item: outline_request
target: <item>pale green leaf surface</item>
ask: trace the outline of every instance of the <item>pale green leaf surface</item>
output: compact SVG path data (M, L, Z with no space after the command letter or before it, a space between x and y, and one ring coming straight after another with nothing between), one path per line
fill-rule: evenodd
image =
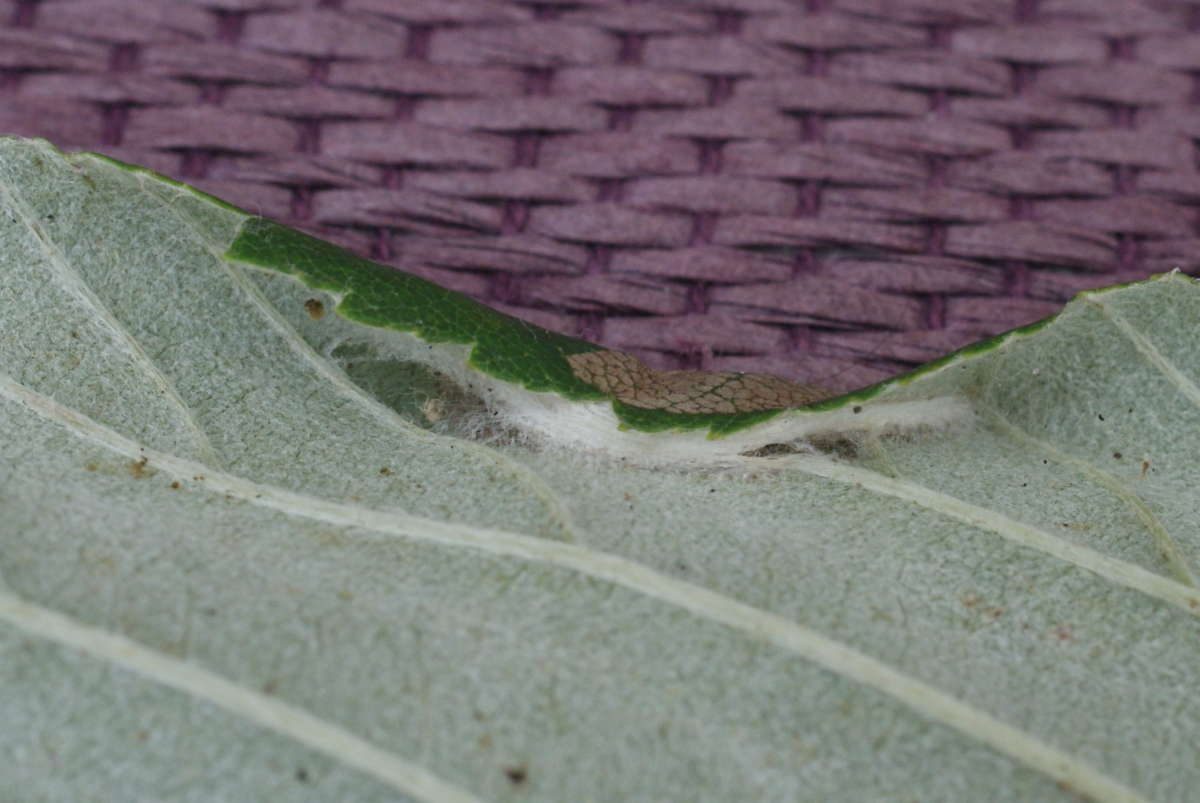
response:
M88 155L64 157L43 142L0 142L0 592L0 752L7 757L5 782L29 800L1077 800L1187 800L1200 785L1199 621L1195 587L1200 356L1192 346L1200 290L1182 275L1083 296L1052 321L850 398L775 415L772 422L825 422L845 440L721 461L644 464L518 432L492 401L505 393L464 366L470 343L441 346L335 315L339 291L307 287L287 273L226 258L248 216L160 177ZM845 425L902 403L967 405L971 415L889 434ZM587 349L534 333L536 348ZM618 431L611 439L689 437Z

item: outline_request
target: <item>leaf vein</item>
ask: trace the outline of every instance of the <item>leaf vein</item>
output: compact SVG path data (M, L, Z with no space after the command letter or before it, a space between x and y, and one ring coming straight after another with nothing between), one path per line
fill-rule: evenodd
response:
M192 434L197 448L204 459L219 464L217 453L200 425L172 382L144 350L132 334L95 293L78 273L70 268L66 256L35 223L35 214L5 185L0 182L0 194L5 197L9 208L36 240L60 287L93 314L104 330L108 331L115 345L127 354L133 363L147 378L150 384L177 410L186 429Z
M1006 433L1029 448L1039 450L1053 458L1058 463L1066 465L1096 483L1104 487L1133 509L1135 514L1147 529L1160 553L1179 582L1193 588L1197 587L1196 579L1178 545L1143 499L1126 483L1093 465L1051 445L1047 442L1034 437L1007 420L995 409L985 408L984 411L995 425L1004 429Z
M368 528L381 532L552 565L615 584L721 624L795 654L842 677L887 695L929 720L948 726L999 751L1021 764L1106 803L1133 803L1145 799L1098 769L978 709L841 642L775 614L659 572L633 560L571 544L496 530L466 527L416 517L397 511L368 510L256 483L237 476L211 471L193 461L146 449L118 433L0 374L0 394L86 439L127 456L146 456L161 470L184 478L205 475L194 484L290 515L342 525ZM827 462L835 478L879 484L869 473ZM0 596L0 615L12 617L12 601ZM169 668L187 666L171 662L162 669L167 682L173 679Z
M1185 395L1193 405L1200 407L1200 387L1188 377L1141 332L1100 297L1093 295L1086 295L1083 299L1098 308L1109 320L1134 346L1142 356Z
M0 619L30 634L76 649L212 704L259 726L276 732L375 778L402 792L431 803L476 803L477 798L439 778L423 767L385 750L335 724L281 700L246 687L207 669L152 649L127 637L81 623L60 613L28 602L12 594L0 590Z
M1147 570L1130 562L1117 559L1088 548L1056 537L1037 528L1015 520L994 511L920 485L884 476L871 471L837 463L828 459L798 455L794 457L770 460L771 465L788 465L812 474L912 502L975 527L993 532L1010 541L1040 551L1083 569L1112 582L1143 593L1179 608L1194 616L1200 616L1200 590Z

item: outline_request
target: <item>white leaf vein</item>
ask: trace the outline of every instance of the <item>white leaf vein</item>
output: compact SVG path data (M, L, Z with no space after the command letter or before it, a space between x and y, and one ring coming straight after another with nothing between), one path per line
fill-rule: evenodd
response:
M134 336L70 265L66 257L52 240L36 223L36 217L28 207L8 186L0 182L0 195L4 196L7 205L36 241L60 288L78 301L110 335L112 343L129 357L131 361L143 374L152 388L160 393L176 410L180 420L194 440L196 447L205 460L219 464L217 453L200 425L172 382L144 350Z
M1108 304L1102 296L1091 294L1083 297L1086 302L1098 308L1105 316L1134 346L1138 352L1172 384L1176 386L1189 400L1194 405L1200 408L1200 387L1187 376L1140 331L1131 323Z
M402 432L405 436L426 442L443 442L449 438L425 430L406 420L395 411L372 396L355 383L330 360L317 353L302 336L252 283L242 268L223 260L225 268L231 279L263 319L279 334L291 351L300 357L343 396L358 404L385 427ZM455 445L493 464L505 468L538 499L547 510L568 540L574 540L574 525L567 510L541 477L527 467L508 457L470 442L454 439Z
M378 747L345 729L279 699L248 688L200 666L149 648L124 636L81 623L60 613L28 602L0 590L0 619L30 634L80 651L131 671L219 707L230 713L319 751L396 789L429 803L476 803L476 797L442 780L426 769Z
M1153 541L1167 565L1178 580L1185 585L1195 588L1197 584L1195 576L1178 546L1159 519L1140 496L1125 482L1086 461L1071 455L1064 449L1032 435L1008 421L999 411L992 408L981 408L992 424L1002 429L1011 437L1030 449L1043 452L1058 463L1066 466L1105 488L1131 508L1150 534Z
M187 228L222 268L232 283L264 322L277 333L288 348L344 397L357 404L382 425L393 431L400 431L407 437L428 442L440 441L446 437L425 430L411 423L362 389L330 360L317 353L301 335L247 277L244 268L226 259L224 255L229 245L206 238L176 206L155 193L142 188L146 202L177 221L180 228ZM527 467L512 459L469 442L455 441L459 445L480 458L504 467L540 501L568 540L574 540L575 526L569 513L542 478ZM277 272L255 266L248 266L274 276L284 276ZM291 277L283 277L292 281L300 281Z
M396 511L376 511L304 495L212 470L197 462L145 448L105 426L0 374L0 395L69 430L78 437L134 459L147 458L153 466L184 481L203 475L190 483L289 515L345 526L351 526L458 547L464 547L560 567L615 584L721 624L795 654L849 680L879 691L932 721L948 726L1071 788L1105 803L1131 803L1144 800L1136 792L1073 756L876 659L784 617L659 572L632 560L571 544L501 531L462 526L424 519ZM219 690L199 681L187 690L208 699ZM846 479L845 468L826 460L837 478ZM208 674L196 677L203 682L217 677ZM169 680L173 664L163 669ZM869 480L869 472L854 471Z
M977 528L990 531L1014 543L1040 551L1115 583L1138 591L1179 608L1194 616L1200 616L1200 590L1130 563L1065 540L1037 528L1012 519L994 510L976 505L921 485L823 458L798 455L794 457L769 459L765 464L776 466L786 465L814 475L861 487L882 494L909 501Z

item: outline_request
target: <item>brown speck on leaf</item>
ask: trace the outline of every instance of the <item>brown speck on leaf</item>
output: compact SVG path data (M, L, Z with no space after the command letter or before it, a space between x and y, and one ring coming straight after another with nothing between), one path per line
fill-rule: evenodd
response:
M567 356L567 360L577 378L633 407L685 414L742 413L805 406L834 396L834 392L816 386L801 384L769 374L691 371L656 371L631 354L609 349Z
M515 785L520 785L526 782L528 773L527 768L523 766L508 767L504 769L505 776Z
M179 489L181 486L180 482L176 481L174 481L169 485L173 489Z
M1113 452L1113 458L1117 459L1121 459L1122 457L1122 453L1120 452Z
M85 464L85 469L89 471L96 471L99 465L93 462L88 462L90 463Z
M388 476L392 473L389 467L384 466L379 470L379 474L384 476Z
M815 433L806 440L810 445L819 452L840 457L844 459L852 459L858 456L858 444L853 440L840 433Z
M132 476L136 478L141 478L147 475L146 468L149 458L144 456L138 460L130 462L129 467Z
M319 320L324 317L325 311L324 304L319 299L311 298L304 302L304 308L312 319Z
M1142 459L1141 464L1141 478L1145 478L1146 475L1150 467L1150 461Z

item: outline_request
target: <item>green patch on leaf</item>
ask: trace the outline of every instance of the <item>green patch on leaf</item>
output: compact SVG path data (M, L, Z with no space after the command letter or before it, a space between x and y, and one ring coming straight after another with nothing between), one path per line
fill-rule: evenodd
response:
M468 363L476 369L534 391L553 392L573 400L599 400L606 396L573 375L564 357L601 348L586 341L551 332L495 310L465 296L428 281L360 257L327 242L259 217L248 220L224 257L231 260L293 275L310 288L331 292L342 297L335 311L349 320L371 326L409 332L431 343L474 344Z
M710 437L720 437L749 427L778 415L783 410L769 410L744 413L690 415L640 408L614 400L614 409L623 426L632 429L645 432L687 431L708 428Z

